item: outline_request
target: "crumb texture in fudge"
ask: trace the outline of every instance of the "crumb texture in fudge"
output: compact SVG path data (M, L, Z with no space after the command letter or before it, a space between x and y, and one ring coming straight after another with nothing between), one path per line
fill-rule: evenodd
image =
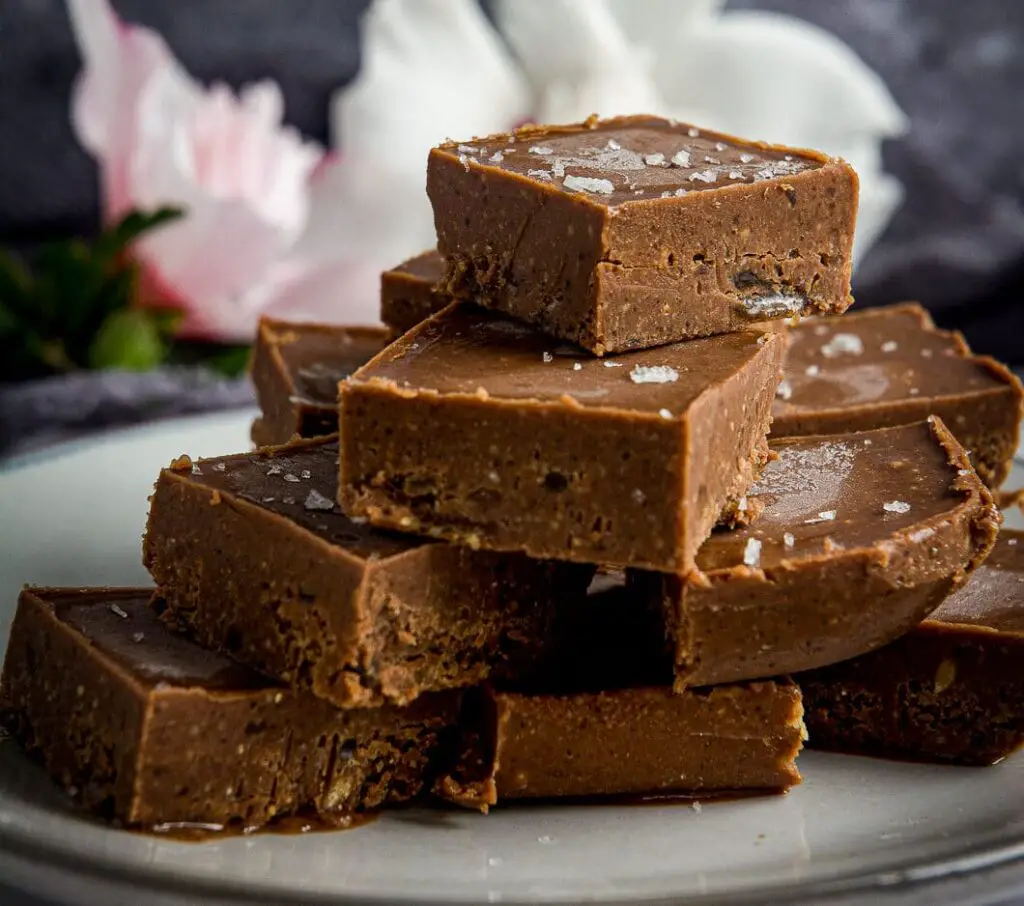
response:
M853 657L884 645L915 626L966 580L991 549L1000 519L992 497L970 467L963 449L936 419L928 423L843 436L775 441L771 447L778 456L748 493L765 504L757 520L750 526L713 534L697 554L698 573L679 579L637 572L630 577L641 595L663 597L669 629L676 641L678 687L737 681L810 669Z
M993 764L1024 745L1024 677L1019 666L1024 660L1024 533L1003 531L989 557L968 583L939 607L923 624L888 646L859 658L797 676L806 698L811 745L817 748L979 765Z
M119 589L50 589L24 591L14 624L3 676L2 705L6 724L29 752L41 759L53 777L83 804L130 825L154 828L180 822L237 823L250 828L299 811L338 818L391 801L406 801L432 782L435 764L450 757L443 753L459 707L455 695L425 696L408 709L386 707L370 711L340 711L308 695L301 696L168 630L148 604L152 591Z

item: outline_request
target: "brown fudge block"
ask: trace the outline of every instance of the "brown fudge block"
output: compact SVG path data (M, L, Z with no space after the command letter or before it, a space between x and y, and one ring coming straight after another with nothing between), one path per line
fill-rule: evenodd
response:
M448 759L448 739L458 715L458 696L452 693L427 694L408 707L341 711L310 695L293 693L283 686L169 631L149 604L151 589L35 589L23 591L11 632L0 691L0 705L7 726L23 746L41 759L55 780L89 808L98 809L128 825L156 828L183 823L260 825L278 816L310 812L338 821L361 810L410 799L432 784L438 762Z
M382 349L388 341L388 332L382 328L339 326L280 321L264 317L260 321L251 366L252 377L262 414L253 425L252 437L255 444L261 446L285 443L294 436L313 437L337 432L337 384Z
M529 556L685 571L730 499L743 494L766 460L768 419L785 343L782 333L752 330L598 360L507 317L457 303L408 332L340 386L341 461L340 501L344 510L380 526L427 534L472 547L525 551Z
M437 287L445 273L445 262L436 250L430 250L406 261L390 270L383 272L381 280L381 301L380 320L397 335L402 334L426 318L447 306L452 298Z
M568 694L520 694L485 690L472 705L476 713L464 723L464 747L456 770L437 785L440 795L459 804L484 810L505 799L703 794L739 790L781 791L801 782L795 761L805 737L799 689L789 682L763 682L674 693L670 687L631 688Z
M600 355L741 329L758 320L812 313L842 313L850 304L851 251L858 198L857 176L847 164L814 152L752 142L650 116L631 116L567 126L531 126L463 144L450 142L431 150L426 188L433 204L439 251L447 261L446 289L453 294L506 312Z
M966 585L946 601L918 627L890 645L865 656L798 676L807 704L807 719L812 745L818 748L976 765L993 764L1005 758L1024 743L1024 533L1003 530L991 554Z
M960 333L938 330L925 310L917 304L907 303L854 313L841 319L809 319L790 331L791 342L773 411L772 437L843 433L920 422L930 415L938 415L966 449L980 477L992 489L998 488L1007 476L1018 440L1024 402L1024 391L1019 380L1002 365L989 357L973 355Z
M473 551L415 537L378 532L339 513L335 505L338 447L334 440L316 440L193 463L183 458L161 473L153 496L144 546L145 561L173 615L201 644L230 653L237 660L344 707L362 707L386 702L407 703L422 692L469 685L531 661L557 602L585 590L589 571L508 555Z
M962 448L937 418L925 423L856 434L772 441L772 450L778 455L749 493L759 496L765 507L752 525L730 532L716 532L699 551L696 571L683 577L631 572L631 584L641 601L662 600L670 633L676 644L676 688L774 676L834 663L880 647L908 631L939 605L990 552L1001 518L990 493L970 466Z

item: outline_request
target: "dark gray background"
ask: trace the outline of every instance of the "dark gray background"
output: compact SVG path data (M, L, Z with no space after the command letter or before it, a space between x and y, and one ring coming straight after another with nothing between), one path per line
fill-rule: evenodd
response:
M964 329L976 349L1024 363L1024 309L1017 302L1017 287L1024 277L1024 2L1005 0L733 0L732 8L769 8L793 13L837 33L883 76L913 124L909 136L886 149L887 162L907 187L907 201L881 242L864 261L855 285L859 305L917 297L931 308L941 324ZM0 243L26 247L50 237L95 229L97 206L95 167L74 140L68 121L68 92L79 63L61 0L1 0L0 15ZM331 90L350 79L359 66L357 20L366 0L115 0L123 17L158 28L190 71L202 80L223 79L234 85L271 75L283 85L289 120L310 136L326 141L326 113ZM786 97L765 97L765 103L787 104Z

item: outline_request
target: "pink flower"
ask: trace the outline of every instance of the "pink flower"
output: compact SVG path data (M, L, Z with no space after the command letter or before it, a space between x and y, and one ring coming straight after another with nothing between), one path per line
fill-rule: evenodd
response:
M360 245L340 243L336 238L336 161L282 123L282 97L277 84L267 81L246 87L237 95L222 84L205 89L186 73L157 33L120 22L107 0L67 0L85 65L75 90L72 115L79 138L99 163L105 219L114 221L133 209L149 211L166 205L183 208L185 216L147 234L132 250L143 271L143 304L171 305L185 311L182 334L225 340L250 340L259 315L265 311L297 318L367 322L376 321L376 298L350 307L344 291L360 268Z

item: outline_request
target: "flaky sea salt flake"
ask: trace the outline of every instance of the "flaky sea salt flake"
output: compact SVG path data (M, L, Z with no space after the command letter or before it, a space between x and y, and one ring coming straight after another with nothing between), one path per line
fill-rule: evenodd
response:
M548 351L544 351L542 354L542 358L543 362L548 363L552 362L554 360L554 356Z
M850 333L836 333L829 342L821 347L820 352L827 358L835 358L843 354L856 355L861 355L864 349L862 341L858 335Z
M743 561L746 566L755 567L759 564L762 546L762 542L755 538L749 538L746 543L743 554Z
M717 181L717 172L710 168L705 170L696 172L690 175L689 178L692 181L698 181L708 183L713 183Z
M607 360L602 363L604 367L609 368L614 368L623 367L623 363L612 361Z
M808 519L804 520L804 524L816 524L835 520L837 511L833 510L819 512L816 517L812 517Z
M610 150L616 151L621 149L621 144L613 139L609 139L606 144L606 148Z
M544 180L552 180L552 175L548 171L537 169L529 169L527 172L528 177Z
M794 535L786 531L783 535L783 541L784 547L789 548L793 548L795 544L795 539Z
M787 379L783 378L778 385L776 391L776 396L782 400L787 401L791 399L793 394L792 386Z
M329 512L334 510L335 502L315 489L311 489L306 498L303 505L306 510L311 511L320 511Z
M505 157L501 151L497 151L489 158L490 162L497 163L501 163Z
M110 611L122 619L128 619L128 613L121 607L117 603L113 603L109 605Z
M671 163L676 166L681 168L685 168L691 166L691 156L689 152L685 150L680 150L671 158Z
M578 362L574 362L576 363L573 363L573 369L574 371L578 371L582 370L582 364Z
M699 137L700 133L699 129L695 127L690 127L687 132L688 136L692 138Z
M293 483L297 483L300 481L299 477L291 473L288 473L283 476L283 480L287 482Z
M895 341L886 341L880 347L882 352L888 353L896 351L898 348L898 343Z
M815 377L819 375L820 371L819 366L815 365L809 365L805 370L805 375L809 377Z
M678 381L679 373L670 366L665 365L651 366L637 365L631 371L629 375L631 381L638 384L647 383L671 383Z
M663 166L665 163L665 155L657 152L644 155L643 158L645 164L649 166Z
M212 466L213 471L220 472L226 472L226 464L222 462L218 462Z
M545 156L553 154L553 149L549 147L535 145L528 148L528 152L532 154Z
M911 508L910 504L906 502L898 500L883 503L883 510L889 513L904 514L908 512Z
M754 160L754 156L748 153L742 153L739 157L740 162L745 164L750 163Z
M801 296L781 294L751 297L742 300L741 304L746 315L752 318L775 318L798 314L803 311L806 304L805 299Z
M611 194L615 188L609 179L576 176L571 175L566 177L563 182L563 186L570 191L583 191L596 194Z
M729 171L728 176L731 179L741 179L743 176L742 172L734 169Z

